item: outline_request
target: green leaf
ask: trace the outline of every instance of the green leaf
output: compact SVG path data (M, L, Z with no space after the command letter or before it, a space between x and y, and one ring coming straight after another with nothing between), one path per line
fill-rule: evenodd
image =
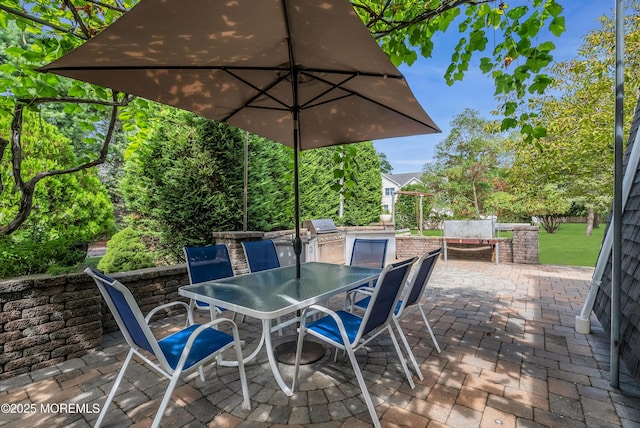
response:
M73 84L67 93L71 96L80 98L85 96L86 94L86 90L81 86L77 84Z
M510 101L511 102L506 102L504 106L504 115L506 116L510 116L514 114L516 110L518 105L516 102Z
M487 57L484 57L480 59L480 66L479 64L480 69L483 73L487 73L489 72L493 69L494 65L491 61L491 59Z
M535 126L537 127L533 128L532 133L533 137L537 139L538 138L542 138L546 136L547 134L547 129L543 127L539 126Z
M556 36L560 36L566 29L565 22L565 18L561 16L557 16L559 17L554 17L554 18L549 25L549 31Z
M528 7L524 6L518 6L508 11L507 14L508 17L513 20L517 20L526 14L528 10Z
M552 50L556 48L555 44L552 42L550 41L546 41L548 42L544 42L538 46L539 51L543 51L547 52Z
M506 131L510 129L515 128L517 124L517 120L513 118L509 117L507 117L502 120L501 125L501 131Z
M547 4L546 9L553 17L557 17L562 13L563 9L563 7L555 1L551 1Z

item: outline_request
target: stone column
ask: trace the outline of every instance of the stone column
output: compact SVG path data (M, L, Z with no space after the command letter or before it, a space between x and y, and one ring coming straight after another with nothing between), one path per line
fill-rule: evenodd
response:
M512 244L513 252L513 263L528 264L539 264L538 239L539 226L514 226L513 231L513 240Z
M251 241L262 240L264 237L264 232L258 231L249 231L245 232L241 231L225 231L223 232L213 232L212 234L216 244L226 244L228 248L233 268L235 275L239 275L249 273L249 270L242 246L242 241Z

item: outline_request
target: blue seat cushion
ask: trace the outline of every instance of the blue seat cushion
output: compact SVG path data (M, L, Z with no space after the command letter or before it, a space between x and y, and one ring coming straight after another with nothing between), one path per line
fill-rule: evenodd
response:
M183 368L185 370L192 366L233 341L233 336L213 329L209 328L201 332L193 344ZM175 369L187 342L194 330L198 328L201 324L195 324L162 339L158 343L171 368Z
M369 296L355 302L355 306L357 306L361 308L366 310L369 304L371 297ZM394 310L394 314L397 315L400 308L402 304L402 300L399 300L396 305L395 309Z
M329 316L325 316L307 325L307 328L333 341L344 345L338 326L334 319ZM347 336L350 343L354 341L361 323L362 322L362 318L346 311L341 310L336 312L344 325Z
M196 303L199 307L204 308L206 308L210 306L208 303L197 300L196 299ZM217 309L221 311L221 312L226 310L227 309L217 306L216 307Z

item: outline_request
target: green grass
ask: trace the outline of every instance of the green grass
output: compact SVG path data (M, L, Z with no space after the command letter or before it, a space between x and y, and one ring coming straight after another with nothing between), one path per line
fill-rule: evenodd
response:
M563 223L556 232L552 234L548 234L544 229L540 228L539 237L539 262L542 264L549 264L575 266L595 266L598 255L604 234L605 226L593 229L592 236L586 236L585 232L586 228L586 224L568 223ZM427 230L423 231L423 236L442 236L442 230ZM512 232L500 232L497 237L507 238L512 237ZM411 230L412 235L417 235L417 230Z
M595 266L599 251L601 246L605 228L604 224L598 228L594 228L591 236L586 236L585 232L586 228L586 224L568 223L563 223L555 233L549 234L541 228L539 235L539 262L542 264L549 264L579 266Z

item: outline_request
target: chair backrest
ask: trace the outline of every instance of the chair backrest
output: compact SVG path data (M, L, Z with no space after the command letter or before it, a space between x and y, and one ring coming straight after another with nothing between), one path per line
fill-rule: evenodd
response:
M412 265L417 260L417 256L403 262L385 267L378 280L364 315L362 321L358 338L387 323L391 318Z
M135 349L143 349L156 356L160 364L164 368L170 368L142 314L131 292L120 282L100 272L91 268L87 268L84 272L93 278L97 285L125 339L130 346Z
M190 283L193 284L223 278L232 277L234 274L231 261L227 247L223 243L218 245L199 247L184 247L184 251Z
M350 265L355 266L372 267L383 268L385 264L386 252L388 241L388 239L368 239L356 238L354 241L351 257Z
M257 272L280 267L280 263L278 258L276 246L273 240L267 239L268 240L256 241L243 241L242 244L250 272Z
M411 283L408 294L402 301L402 307L400 308L400 312L406 307L416 304L422 296L437 261L442 251L442 247L426 253L418 260L417 270L411 281Z

